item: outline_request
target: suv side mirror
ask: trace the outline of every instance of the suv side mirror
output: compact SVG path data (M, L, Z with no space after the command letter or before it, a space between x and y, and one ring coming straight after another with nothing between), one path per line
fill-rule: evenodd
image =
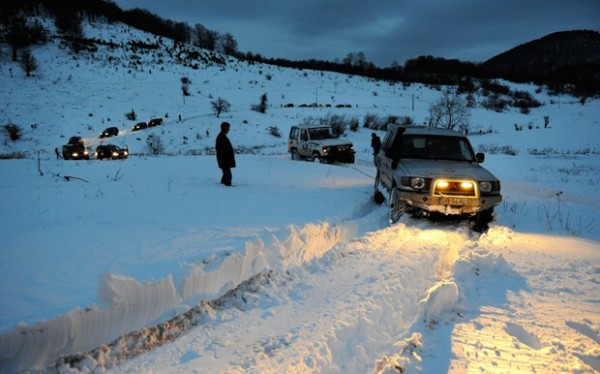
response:
M476 159L478 163L483 163L485 160L485 154L480 152L476 154Z

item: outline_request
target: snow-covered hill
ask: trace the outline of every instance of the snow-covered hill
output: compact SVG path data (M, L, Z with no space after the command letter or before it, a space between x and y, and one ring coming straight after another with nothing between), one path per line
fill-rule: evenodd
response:
M374 171L369 143L372 130L361 127L366 116L410 116L418 123L425 123L430 105L441 96L439 89L415 84L406 86L325 72L293 70L242 62L201 52L198 58L167 41L118 25L86 24L85 35L104 41L95 52L74 56L58 42L32 50L40 68L28 79L3 47L1 51L0 124L15 123L24 130L21 141L2 140L0 154L22 154L25 158L0 161L0 233L0 372L47 371L64 355L57 372L400 372L559 372L590 373L600 370L600 321L598 283L600 268L600 137L600 101L549 95L533 86L511 85L514 89L530 91L544 105L525 115L514 108L497 114L478 107L471 110L471 143L488 154L484 165L501 179L504 201L489 232L478 236L463 223L405 219L389 228L386 207L371 202ZM357 162L353 165L327 165L290 161L286 137L291 124L336 115L358 119L360 128L345 134L355 143ZM125 161L57 161L53 152L74 135L83 136L92 149L102 141L128 146L133 155ZM220 124L224 119L232 124L230 139L238 151L233 188L222 187L212 148ZM130 131L135 123L163 116L166 125L136 132ZM230 102L232 110L216 118L210 103L220 97ZM164 144L164 155L150 157L146 142L150 135ZM100 131L112 125L121 129L118 138L98 139ZM267 93L268 107L265 114L250 110ZM161 45L159 49L135 50L127 41ZM191 95L183 97L181 83L181 78L189 78ZM277 127L283 137L272 137L269 127ZM136 120L125 118L133 110Z

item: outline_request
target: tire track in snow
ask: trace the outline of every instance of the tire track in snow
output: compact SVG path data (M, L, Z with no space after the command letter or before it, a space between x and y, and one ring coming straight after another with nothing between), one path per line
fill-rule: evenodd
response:
M418 314L419 302L427 290L452 264L450 252L458 252L468 239L468 231L422 230L401 224L372 232L346 243L339 243L322 255L303 264L271 275L252 287L247 283L212 303L218 304L221 308L211 308L196 319L197 326L173 342L149 353L141 360L122 362L117 371L143 371L152 369L164 372L178 372L200 367L217 371L230 369L232 360L239 362L239 370L246 372L301 371L307 370L364 372L372 369L376 358L389 349L413 324ZM344 352L353 351L351 360Z

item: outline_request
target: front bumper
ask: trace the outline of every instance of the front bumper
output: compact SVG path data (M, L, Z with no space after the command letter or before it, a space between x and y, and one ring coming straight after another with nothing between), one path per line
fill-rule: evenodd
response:
M411 207L430 213L440 213L446 215L474 215L478 213L492 208L500 204L502 200L502 195L480 196L432 196L431 194L400 190L398 196L399 200L404 202Z
M355 161L355 157L353 153L333 153L335 154L330 154L322 157L324 160L330 162L352 163L356 162Z

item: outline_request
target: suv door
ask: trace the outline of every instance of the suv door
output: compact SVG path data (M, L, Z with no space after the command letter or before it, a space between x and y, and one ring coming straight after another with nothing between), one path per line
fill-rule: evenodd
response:
M392 128L386 134L383 141L381 150L378 155L377 168L379 176L380 182L390 189L393 184L393 172L395 164L394 156L397 132L396 129Z
M288 151L291 153L293 149L297 149L298 143L299 128L292 126L290 130L290 132L288 142Z
M311 157L311 150L308 144L309 144L310 140L308 130L309 129L303 128L300 133L300 137L298 146L298 150L300 154L304 157Z

